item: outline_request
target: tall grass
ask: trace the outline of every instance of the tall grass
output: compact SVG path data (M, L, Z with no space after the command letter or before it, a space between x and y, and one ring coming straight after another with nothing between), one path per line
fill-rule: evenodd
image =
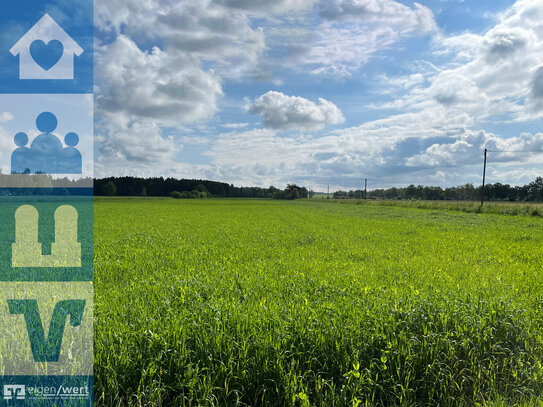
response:
M543 283L541 275L543 232L542 218L476 215L457 212L371 205L329 205L313 202L221 200L130 200L98 200L95 205L95 363L96 405L101 406L437 406L485 406L540 405L543 392Z
M434 201L412 200L362 200L358 199L350 200L335 199L322 202L328 202L350 204L360 204L380 206L389 206L428 209L447 210L459 211L469 213L488 213L505 215L534 216L543 217L543 203L527 203L485 202L482 207L480 202L468 201Z

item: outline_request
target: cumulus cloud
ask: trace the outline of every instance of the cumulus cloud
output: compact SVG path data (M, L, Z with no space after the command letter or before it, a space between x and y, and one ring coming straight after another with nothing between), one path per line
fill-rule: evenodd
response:
M412 149L412 155L417 153L427 145L418 138L403 139L397 138L382 139L377 132L367 131L364 137L354 137L347 132L340 131L336 134L324 137L301 140L296 138L280 136L276 131L268 129L259 129L238 133L237 132L222 134L212 147L209 154L213 161L213 166L219 177L230 182L249 183L264 186L268 185L283 186L289 183L296 182L318 190L330 184L334 187L359 187L361 178L371 178L373 187L387 183L387 177L404 173L406 169L405 157L393 152ZM394 182L398 185L403 182L410 182L415 177L399 179L396 177Z
M164 44L164 50L182 52L214 63L223 76L236 77L252 69L258 64L258 60L265 48L264 32L257 28L253 29L251 21L246 12L218 1L206 0L197 1L161 0L151 0L143 2L135 2L131 0L112 0L99 2L96 7L96 19L99 30L116 35L121 33L133 38L137 38L154 43L159 42Z
M315 185L331 174L326 170L321 170L319 162L314 157L320 152L331 152L335 156L334 152L339 148L336 137L327 138L327 137L302 140L287 136L280 136L277 131L269 129L256 129L242 132L233 132L222 134L214 143L208 154L213 161L212 170L218 179L245 185L275 186L284 187L287 183L298 182L308 186Z
M416 3L408 5L392 0L282 0L275 2L239 0L145 0L114 0L97 2L97 27L109 43L98 45L97 86L98 145L102 155L97 161L96 174L170 175L216 179L237 184L285 186L290 181L317 188L329 183L338 187L359 187L362 178L370 178L371 187L434 182L447 185L479 181L482 150L518 151L543 148L543 134L524 133L508 139L499 134L499 123L506 120L512 127L543 116L543 0L520 0L496 18L495 27L484 32L445 36L437 29L431 9ZM419 63L403 67L401 77L380 76L392 101L372 104L382 118L345 129L334 130L321 138L302 133L345 122L340 108L326 99L312 100L271 91L249 102L247 111L261 117L264 129L251 130L246 123L213 124L229 131L216 137L206 130L205 121L217 116L224 81L263 77L258 65L288 44L291 50L289 63L304 74L331 73L346 76L352 75L380 50L390 49L404 38L433 34L432 48L441 65L422 69ZM540 155L520 153L490 153L489 170L489 182L530 182L534 172L518 170L519 163L537 168ZM176 162L190 144L208 148L205 166ZM195 137L180 130L182 126L197 123L204 127ZM165 127L177 127L175 138L165 135ZM297 14L316 4L314 14ZM484 129L487 121L493 122L493 133ZM282 130L298 130L296 137ZM234 116L229 120L247 121Z
M496 26L480 34L464 33L458 36L438 39L436 55L456 54L454 61L415 81L410 81L410 75L383 79L401 89L403 95L391 101L373 107L385 109L396 109L399 113L338 132L343 146L350 145L346 140L373 139L382 149L370 154L368 159L375 165L364 172L376 174L381 181L395 171L406 174L423 169L427 170L425 177L420 177L420 183L433 180L427 175L440 173L439 183L447 185L478 180L477 172L471 172L468 166L480 166L483 148L495 151L538 151L543 149L543 135L526 133L516 137L504 137L484 130L486 120L494 123L532 120L541 114L543 95L543 72L542 63L543 27L540 21L526 17L538 7L543 8L543 1L521 2L499 17ZM511 180L503 168L529 164L537 165L542 155L520 153L491 153L491 160L501 163L489 171L495 171L496 181ZM514 182L529 182L534 173L521 172L524 179L517 173ZM393 176L394 182L399 183L405 178ZM442 166L447 166L447 171L437 171ZM415 178L405 182L416 182ZM450 165L460 162L460 166Z
M488 105L488 99L473 80L468 77L453 71L446 71L439 74L433 79L430 87L428 89L426 93L441 105L447 108L459 107L463 112L472 113L477 116L477 112L484 112Z
M211 73L203 71L198 60L188 55L167 53L155 46L150 52L141 50L129 37L120 34L115 41L102 48L97 62L97 75L99 86L96 99L97 117L102 125L98 128L101 141L101 165L113 164L124 160L126 166L162 162L173 157L178 148L173 140L162 137L162 126L174 126L212 117L217 108L217 99L223 94L219 79Z
M495 26L480 34L465 33L455 36L438 38L435 43L435 54L439 56L451 55L455 57L453 62L436 69L431 75L427 75L425 83L421 83L393 101L382 104L381 108L423 113L433 111L437 117L442 112L446 112L447 117L470 118L463 123L470 125L480 120L530 121L543 114L535 90L538 76L536 71L543 63L543 25L538 21L525 17L543 6L543 0L535 0L529 2L519 1L508 11L500 15Z
M201 68L198 60L187 55L167 53L155 46L150 52L143 51L127 36L119 35L114 42L104 47L97 63L97 73L100 89L96 99L99 110L107 112L120 112L137 117L156 119L166 122L190 122L212 116L216 109L217 98L223 94L219 79L210 72L204 72Z
M501 25L487 32L482 43L484 44L483 49L486 54L486 60L490 63L495 63L501 60L514 57L514 54L522 52L530 41L530 32L520 27L509 27L505 25Z
M143 145L147 151L146 157L161 161L170 156L165 150L175 150L175 144L163 135L164 127L180 128L184 125L210 119L218 110L218 101L223 95L221 84L225 78L237 79L255 70L265 46L264 34L261 29L252 27L252 22L240 3L215 0L190 1L184 0L152 0L137 2L130 0L109 0L96 3L95 18L98 35L96 51L96 91L97 119L101 122L102 151L107 161L116 154L125 161L126 167L139 165L141 157L137 151L133 151L134 145ZM122 142L131 131L132 146L126 146ZM288 1L282 7L286 10Z
M341 124L344 120L341 110L333 103L320 97L318 104L302 97L290 96L274 91L270 91L255 100L248 110L251 114L260 114L264 125L272 129L291 130L295 129L300 130L317 130L321 129L326 125Z
M456 185L468 182L480 183L483 149L491 149L487 174L489 182L508 182L520 184L532 181L537 171L541 171L541 154L525 152L543 150L543 133L523 133L515 137L485 130L486 122L491 121L494 129L502 122L517 126L512 120L527 122L543 115L536 102L543 100L543 0L520 1L497 18L495 26L482 33L465 33L450 37L435 37L435 55L452 57L451 62L424 72L403 73L401 77L380 77L390 85L403 93L393 101L374 106L388 111L384 118L367 122L359 126L336 130L326 137L297 139L285 138L270 129L259 135L245 132L225 135L212 149L213 162L221 162L222 173L246 179L258 171L259 184L284 185L290 181L321 189L329 183L338 187L360 187L360 179L369 178L371 187L426 183L437 183L441 185ZM343 50L341 41L352 44L357 33L349 28L351 19L367 19L370 27L372 20L383 14L378 3L370 10L371 2L330 2L320 7L324 26L334 29L322 35L322 60L343 61L334 52ZM353 71L339 63L320 64L322 69L346 69L347 74ZM326 54L326 45L333 43L338 46ZM368 43L386 46L387 42L378 43L369 36ZM363 61L361 56L352 56L352 62ZM390 115L389 109L396 109L399 113ZM332 9L337 4L351 6ZM354 7L363 4L368 5L365 9ZM223 155L228 155L230 162L224 160ZM362 54L367 48L361 45ZM315 66L320 62L316 57Z
M506 13L495 27L483 34L480 49L472 61L457 69L459 73L472 79L478 88L480 93L485 95L490 102L487 109L488 117L503 115L511 115L516 121L528 121L537 118L537 98L533 91L536 76L536 69L543 64L543 23L526 17L543 7L543 1L537 0L528 2L519 1Z

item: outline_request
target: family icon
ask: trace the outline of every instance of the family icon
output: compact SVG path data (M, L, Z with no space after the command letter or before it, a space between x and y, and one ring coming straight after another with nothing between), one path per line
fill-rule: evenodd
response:
M21 132L16 134L14 138L14 143L19 147L12 153L11 160L11 173L18 173L70 174L82 174L82 157L80 151L75 147L79 142L79 136L73 132L66 134L64 141L67 147L64 147L59 138L52 133L57 127L57 118L53 113L47 112L43 112L36 118L36 128L43 133L35 137L30 146L26 147L29 141L27 134Z

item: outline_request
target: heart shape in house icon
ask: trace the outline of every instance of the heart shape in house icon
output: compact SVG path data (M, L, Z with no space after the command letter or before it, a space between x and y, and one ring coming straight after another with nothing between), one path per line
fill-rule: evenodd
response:
M30 48L30 52L32 57L36 63L46 71L47 71L57 64L57 63L61 58L64 52L64 48L62 43L57 40L50 40L47 44L41 40L36 40L31 43Z

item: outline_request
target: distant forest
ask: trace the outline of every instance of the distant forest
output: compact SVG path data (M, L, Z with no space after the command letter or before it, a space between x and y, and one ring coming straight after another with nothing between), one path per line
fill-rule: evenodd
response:
M271 186L267 188L253 187L236 187L231 184L216 181L163 178L110 177L94 180L94 194L98 196L171 196L175 198L204 198L211 197L292 199L313 197L314 192L304 187L290 184L283 190ZM403 188L375 189L367 192L366 199L407 199L477 201L481 199L481 187L477 187L472 184L466 184L461 186L445 188L431 186L411 185ZM507 201L512 202L543 201L543 177L538 177L532 182L523 186L514 186L498 183L485 185L485 200L492 201ZM333 192L330 197L336 199L360 199L365 197L363 190L340 191Z
M217 197L230 198L261 198L286 199L313 198L315 192L302 186L290 184L284 190L272 186L268 188L254 187L237 187L228 183L205 180L162 178L111 177L93 180L89 178L76 180L64 179L54 179L49 175L42 174L28 175L4 175L0 173L0 196L37 194L50 195L138 196L183 198L188 199ZM471 184L445 188L433 186L412 185L406 187L370 190L365 194L364 190L336 191L330 194L328 198L339 199L414 200L477 201L481 199L482 187ZM485 185L485 201L526 202L543 202L543 177L539 177L525 186L514 186L498 183ZM327 198L326 194L319 193L318 198Z
M108 177L108 178L94 180L94 193L98 196L147 196L151 197L170 196L177 198L196 198L219 197L242 198L265 198L288 199L307 198L312 194L307 188L294 185L289 185L284 191L272 186L268 188L252 187L235 187L234 185L216 181L163 178Z
M375 189L367 192L367 199L385 199L446 200L471 201L481 200L482 186L476 187L472 184L466 184L461 186L445 188L430 186L414 185L412 184L404 188ZM543 201L543 177L538 177L532 182L523 186L514 186L498 183L485 185L485 201L531 202ZM350 199L364 198L364 190L356 190L354 191L337 191L333 194L333 198L338 199Z

